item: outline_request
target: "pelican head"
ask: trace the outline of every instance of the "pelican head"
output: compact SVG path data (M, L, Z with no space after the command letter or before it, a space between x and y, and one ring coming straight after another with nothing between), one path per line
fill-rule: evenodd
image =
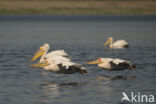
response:
M33 58L30 60L31 62L35 60L46 53L49 49L49 44L44 44L44 45L40 47L38 51L34 54Z
M108 37L107 41L105 42L104 46L107 46L108 44L112 44L113 38L112 37Z
M85 63L88 64L98 64L103 63L103 62L102 58L99 58L96 60Z
M45 44L42 46L46 49L44 50L49 50L49 44L45 43L47 44Z

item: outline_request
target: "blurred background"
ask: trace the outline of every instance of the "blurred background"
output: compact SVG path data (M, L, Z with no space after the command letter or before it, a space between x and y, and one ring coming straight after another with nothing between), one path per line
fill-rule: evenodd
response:
M50 14L57 15L55 14L80 15L106 15L104 14L111 15L125 15L148 14L156 14L156 0L0 0L0 14Z

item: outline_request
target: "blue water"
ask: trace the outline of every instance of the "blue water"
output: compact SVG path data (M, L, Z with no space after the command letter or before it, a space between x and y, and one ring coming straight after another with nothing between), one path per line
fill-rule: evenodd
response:
M119 104L122 97L122 92L126 92L129 96L131 92L145 94L152 94L156 96L156 70L156 21L155 16L75 16L6 16L0 16L0 103L3 104ZM81 64L88 69L89 74L82 75L78 73L72 74L58 74L40 69L32 68L28 65L32 64L29 61L36 50L44 43L50 43L50 51L57 49L63 49L71 56L73 61ZM137 68L132 71L128 70L115 72L111 72L100 69L95 65L84 65L85 62L97 59L100 57L105 57L120 58L128 60L135 64ZM116 40L123 39L129 42L131 48L119 50L110 50L102 47L108 36L112 36Z

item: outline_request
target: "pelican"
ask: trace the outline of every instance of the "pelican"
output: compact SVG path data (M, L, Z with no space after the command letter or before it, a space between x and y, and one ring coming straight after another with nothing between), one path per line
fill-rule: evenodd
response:
M120 40L116 41L113 43L113 38L111 37L109 37L104 45L105 46L107 46L109 43L109 47L110 49L115 48L121 49L122 48L128 48L129 44L124 40Z
M39 68L43 68L44 70L51 71L59 73L70 74L74 74L72 73L78 72L82 74L85 73L87 73L86 69L79 64L75 63L72 62L71 59L70 59L67 57L65 56L68 56L67 53L66 53L63 51L53 51L47 54L47 53L49 49L49 45L47 44L45 44L39 48L41 49L37 51L34 56L31 60L32 61L33 61L40 57L41 55L41 57L38 63L36 64L31 65L32 67Z
M113 71L118 71L127 69L131 69L131 71L134 67L135 69L135 65L131 64L131 62L126 60L119 59L115 58L116 59L110 58L98 58L98 59L94 61L88 62L85 64L98 64L98 67L101 68L102 68L106 70Z
M41 56L41 60L40 58L39 63L40 63L44 62L44 58L47 58L48 59L52 57L57 56L68 57L68 54L63 50L57 50L47 53L49 49L49 44L44 44L44 45L40 47L38 51L34 54L34 57L30 60L31 62L35 60L39 57Z
M74 63L70 61L66 61L56 60L54 61L45 59L43 64L34 64L30 66L37 68L42 68L47 71L50 71L58 73L68 74L72 74L77 72L82 74L87 73L86 68L82 67L80 64Z

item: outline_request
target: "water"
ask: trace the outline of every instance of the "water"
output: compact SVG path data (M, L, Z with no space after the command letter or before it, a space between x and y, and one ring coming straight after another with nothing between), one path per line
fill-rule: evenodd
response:
M123 91L129 94L132 92L144 94L151 94L155 95L156 91L155 87L156 85L156 70L155 72L156 64L156 19L147 16L131 17L127 16L123 17L104 16L100 17L93 16L81 17L80 18L72 16L27 16L0 16L0 65L0 103L3 104L119 104L122 97L122 93ZM84 65L88 69L89 74L83 75L77 73L69 75L63 74L58 74L51 72L44 71L41 69L37 69L29 67L30 63L29 61L36 50L44 43L49 43L51 46L50 51L57 49L63 49L71 56L73 61ZM111 72L100 69L95 65L85 65L85 62L97 59L100 57L105 57L120 58L128 60L135 64L137 68L132 71L127 70L116 72ZM119 39L123 39L128 41L130 45L130 49L114 50L110 50L102 46L109 36L113 36L115 40Z

